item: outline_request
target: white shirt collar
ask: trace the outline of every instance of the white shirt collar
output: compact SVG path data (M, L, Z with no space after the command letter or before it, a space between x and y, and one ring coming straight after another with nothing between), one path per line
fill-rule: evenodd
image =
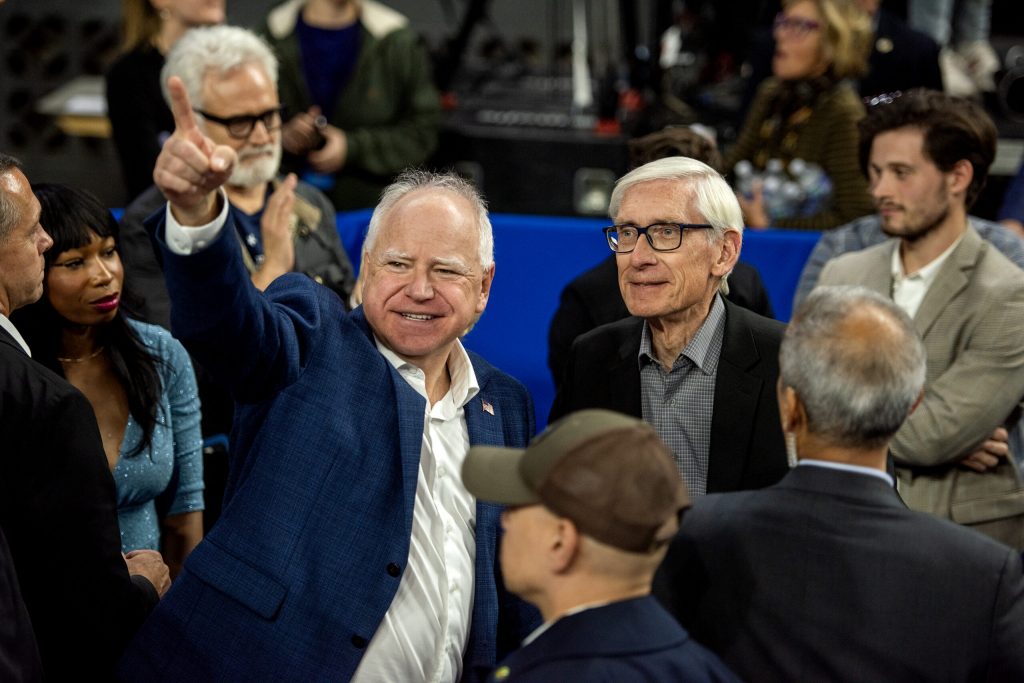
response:
M456 338L447 360L447 367L451 377L451 385L446 398L450 397L453 408L462 408L480 391L479 383L471 362L460 340ZM374 334L374 339L377 349L410 385L426 399L425 374L420 368L403 359L385 345Z
M945 251L932 261L911 275L905 275L900 254L900 245L898 241L893 252L891 264L891 272L894 283L898 283L905 279L919 279L927 290L934 281L940 268L963 239L965 232L950 245Z
M890 487L894 486L894 481L891 475L878 469L845 463L812 459L800 459L797 464L799 466L811 466L837 470L866 475L877 477L885 481Z
M31 357L31 351L26 342L12 322L4 315L0 313L0 326L14 338L29 357Z

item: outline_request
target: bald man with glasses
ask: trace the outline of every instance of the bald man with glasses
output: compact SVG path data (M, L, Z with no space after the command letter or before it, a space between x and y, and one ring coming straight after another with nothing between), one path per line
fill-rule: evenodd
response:
M619 179L611 198L610 214L616 224L604 230L609 247L616 255L620 291L632 318L604 325L578 338L572 347L565 375L549 417L551 421L582 408L605 408L640 417L651 423L672 451L691 495L765 487L779 480L787 470L786 450L779 423L775 385L778 374L778 349L785 326L729 303L720 293L742 250L743 219L735 195L718 173L700 161L675 156L645 164Z

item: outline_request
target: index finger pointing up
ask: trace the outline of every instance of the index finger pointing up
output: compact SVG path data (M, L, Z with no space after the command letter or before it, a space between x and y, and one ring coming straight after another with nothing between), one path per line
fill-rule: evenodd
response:
M198 126L186 88L178 76L173 76L168 79L167 85L171 108L175 124L176 130L185 133L198 130Z

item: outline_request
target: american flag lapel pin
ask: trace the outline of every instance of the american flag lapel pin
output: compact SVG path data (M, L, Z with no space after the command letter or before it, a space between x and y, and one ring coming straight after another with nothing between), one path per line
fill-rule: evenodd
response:
M493 406L490 402L485 399L482 399L482 410L492 416L495 415Z

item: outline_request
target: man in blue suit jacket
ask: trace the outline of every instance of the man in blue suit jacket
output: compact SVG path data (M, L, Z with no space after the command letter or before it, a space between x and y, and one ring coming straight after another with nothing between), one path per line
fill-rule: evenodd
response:
M454 176L415 172L404 175L386 191L373 216L364 249L364 306L348 315L338 295L300 275L282 275L262 295L251 286L235 242L232 212L219 189L237 159L230 147L216 146L198 130L182 82L173 77L168 84L177 128L160 155L153 177L169 200L167 210L151 218L161 245L172 304L172 329L207 368L231 389L237 404L232 440L232 460L222 517L189 559L158 612L154 613L121 662L120 675L127 680L458 680L465 670L494 662L505 641L516 643L522 602L504 600L494 560L499 507L476 502L462 485L458 472L470 444L525 446L534 427L532 404L524 387L463 348L458 339L485 308L494 271L490 225L482 201L471 186ZM217 112L223 116L254 116L241 99L237 111ZM253 134L263 134L266 124L256 121Z

